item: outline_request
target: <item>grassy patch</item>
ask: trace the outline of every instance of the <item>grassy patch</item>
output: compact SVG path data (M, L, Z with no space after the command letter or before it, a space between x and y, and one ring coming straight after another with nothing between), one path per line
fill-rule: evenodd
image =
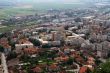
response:
M0 28L0 33L1 33L13 30L15 27L16 26L6 26L8 27Z
M0 19L6 19L12 17L10 16L22 15L26 15L35 14L37 12L33 9L31 8L27 9L29 8L3 8L5 9L0 9Z

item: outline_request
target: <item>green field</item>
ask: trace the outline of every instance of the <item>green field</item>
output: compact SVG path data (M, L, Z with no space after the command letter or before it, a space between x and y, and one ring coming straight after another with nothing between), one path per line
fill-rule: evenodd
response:
M47 3L49 4L45 3L39 4L41 3L37 4L33 4L31 6L33 7L29 8L23 8L22 6L18 7L20 6L14 7L12 7L0 9L0 19L6 19L12 17L10 16L22 15L26 15L35 14L35 13L43 11L44 13L45 10L52 9L61 9L59 10L64 9L72 9L80 7L81 8L82 6L82 8L87 6L88 5L80 4L67 4L53 3ZM24 6L25 6L25 5L24 4Z
M6 19L12 17L10 16L22 15L26 15L35 14L35 11L32 9L19 8L3 8L5 9L0 9L0 19Z
M16 26L6 26L8 27L0 28L0 33L1 33L13 30L15 27Z
M2 33L10 31L14 29L22 29L26 28L35 27L37 25L39 25L37 23L33 21L34 22L27 22L26 24L16 25L10 25L9 27L9 25L2 28L0 28L0 33ZM33 24L34 23L35 23L37 24Z
M22 16L27 15L32 15L36 13L39 13L47 11L45 10L54 9L60 9L58 10L67 9L82 8L89 6L86 4L87 5L81 4L65 4L61 3L63 4L59 3L45 3L39 4L41 3L37 4L32 4L30 8L26 7L25 8L25 4L24 6L19 6L4 8L0 9L0 20L3 19L7 19L13 16L19 16L20 14L20 16L24 15ZM4 32L9 31L16 28L16 26L6 26L8 27L0 28L0 32ZM24 26L28 26L30 24L34 22L27 22L29 23L25 23L27 24L29 24Z
M34 5L34 9L35 8L39 10L43 10L52 9L71 9L84 6L83 4L65 4L61 3L63 4L57 3L51 3L47 4L43 3L45 4L40 4Z

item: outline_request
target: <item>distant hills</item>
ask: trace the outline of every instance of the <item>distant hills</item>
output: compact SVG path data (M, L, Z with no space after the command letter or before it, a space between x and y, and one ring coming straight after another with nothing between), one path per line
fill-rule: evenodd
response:
M53 2L58 3L70 3L74 2L72 3L77 2L84 3L89 2L93 3L98 2L103 2L107 1L110 2L110 0L0 0L0 6L9 6L19 4L27 4L40 3L38 2L42 3L40 2L45 3L51 2L55 3Z
M10 18L11 16L20 15L28 15L36 13L38 11L43 11L51 9L70 9L77 8L92 7L90 6L95 5L93 4L99 2L103 2L107 1L110 2L110 0L0 0L0 19Z
M37 7L37 3L39 5L38 3L40 3L40 5L48 4L48 2L50 4L51 3L55 5L54 3L58 3L62 5L63 4L69 4L80 3L84 3L82 4L87 3L85 4L89 3L87 4L92 3L94 3L92 4L99 2L110 2L110 0L0 0L0 8L8 7L13 6L13 7L17 6L28 5L36 5ZM49 6L50 5L48 5L48 6Z
M0 0L0 8L5 7L7 7L15 5L12 1L8 0Z

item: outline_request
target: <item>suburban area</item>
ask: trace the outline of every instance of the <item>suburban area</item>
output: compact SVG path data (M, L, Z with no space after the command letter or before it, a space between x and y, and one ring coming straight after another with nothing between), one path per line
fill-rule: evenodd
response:
M110 73L110 21L110 2L106 0L105 1L101 0L101 1L96 0L94 4L91 0L91 2L87 2L87 7L85 4L83 7L77 6L73 8L60 8L62 9L55 8L47 9L44 11L31 10L29 6L24 6L24 8L29 8L28 10L24 11L23 12L23 14L19 14L13 15L9 17L4 18L0 18L0 73ZM28 12L29 10L29 14L25 14L25 12ZM88 6L89 3L91 3L92 4Z

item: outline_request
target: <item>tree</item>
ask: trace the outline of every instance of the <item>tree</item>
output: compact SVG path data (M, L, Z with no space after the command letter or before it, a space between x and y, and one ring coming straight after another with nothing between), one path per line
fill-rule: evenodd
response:
M30 43L31 42L36 46L40 46L41 44L42 43L38 40L34 39L29 39Z
M52 46L48 44L44 44L46 45L42 45L42 48L50 48Z
M65 28L63 29L68 30L69 26L67 25L63 27Z
M110 73L110 61L105 62L107 63L102 63L98 68L93 71L93 73Z
M4 47L0 45L0 52L4 52Z
M90 35L90 33L88 31L85 35L85 39L88 39Z
M0 34L0 38L4 37L5 35L4 34Z
M108 53L108 58L110 58L110 50Z
M10 39L13 39L10 37L8 37L8 42L12 49L13 51L15 49L15 45L16 43Z
M91 68L87 68L86 73L91 73L93 72L89 69Z
M59 41L61 41L61 46L64 46L65 42L64 39Z
M22 55L19 59L19 60L24 62L28 62L30 58L28 55Z
M67 62L68 65L72 65L74 60L71 56Z
M76 22L81 22L81 18L78 17L73 20Z
M97 66L98 65L102 63L99 59L98 59L96 58L95 62Z
M17 56L16 52L10 52L7 57L7 60L10 60L17 57Z

